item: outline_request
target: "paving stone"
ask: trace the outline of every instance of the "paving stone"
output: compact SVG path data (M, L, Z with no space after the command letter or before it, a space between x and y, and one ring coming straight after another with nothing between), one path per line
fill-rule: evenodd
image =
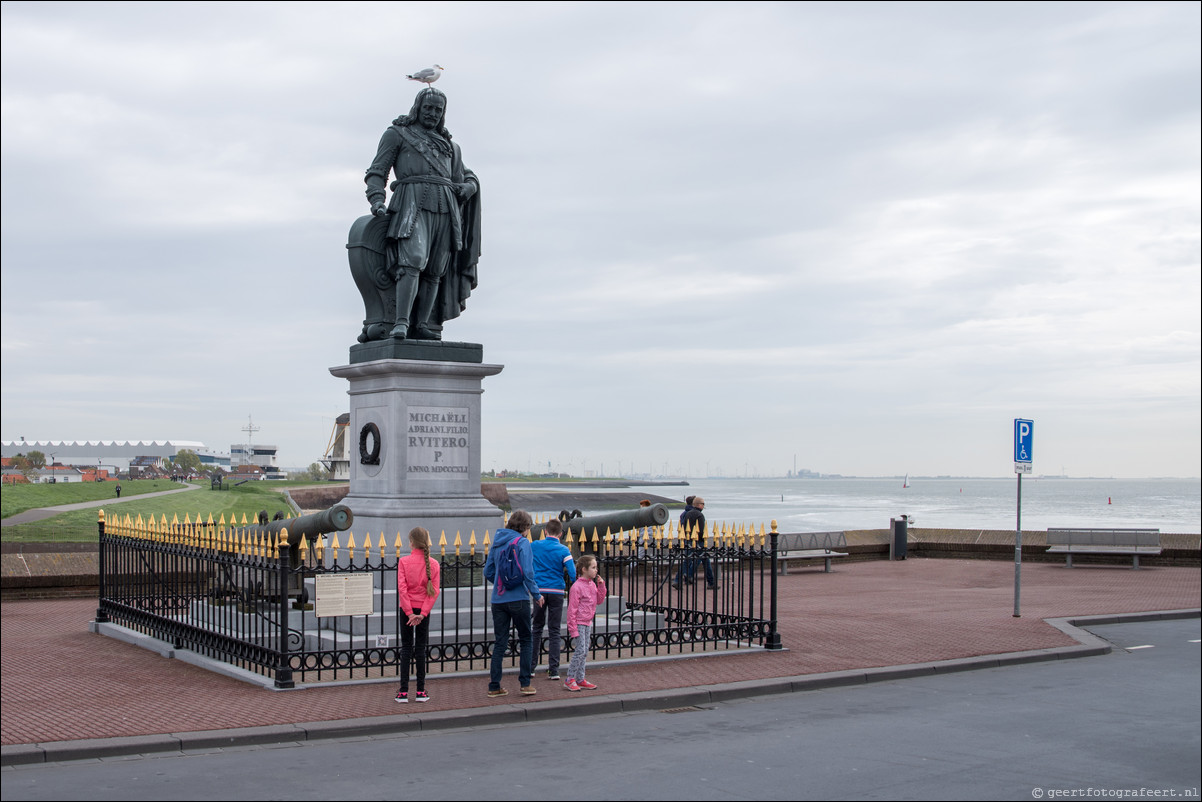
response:
M704 658L622 663L590 662L588 676L602 688L593 699L605 713L617 699L623 710L660 709L710 703L761 686L808 690L952 669L945 661L968 661L974 666L1099 654L1110 645L1089 635L1078 642L1079 622L1091 616L1198 615L1202 576L1196 567L1150 567L1135 572L1119 566L1074 571L1055 563L1024 564L1021 618L1013 617L1013 564L1002 561L915 558L899 562L871 561L845 565L837 573L801 572L780 577L779 627L785 651L742 653L704 652ZM0 608L3 765L38 759L38 749L53 750L56 760L117 753L113 749L148 751L157 743L176 750L185 734L256 728L288 738L287 727L302 725L308 737L332 737L331 732L409 732L399 722L413 720L424 730L555 718L570 704L555 683L536 678L537 697L520 697L513 677L507 698L488 699L486 674L428 676L431 701L399 715L393 680L275 692L87 630L96 608L95 598L7 601Z

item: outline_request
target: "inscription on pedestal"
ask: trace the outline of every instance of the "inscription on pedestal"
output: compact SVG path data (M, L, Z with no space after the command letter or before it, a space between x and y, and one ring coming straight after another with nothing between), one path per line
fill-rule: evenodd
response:
M469 470L471 437L468 407L412 407L408 409L407 433L408 479L415 480L445 478L449 475L467 475Z

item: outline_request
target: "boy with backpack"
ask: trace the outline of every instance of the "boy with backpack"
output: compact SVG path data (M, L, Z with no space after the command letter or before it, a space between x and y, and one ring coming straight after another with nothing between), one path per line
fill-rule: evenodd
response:
M511 624L516 628L519 641L519 672L520 694L533 696L537 691L531 684L533 673L533 649L531 619L531 600L540 601L541 596L534 576L531 545L526 536L532 525L532 517L523 510L515 510L509 517L507 525L496 532L484 565L484 579L493 584L491 606L495 641L491 660L488 696L492 698L508 695L508 691L501 687L504 657L509 645L509 632Z

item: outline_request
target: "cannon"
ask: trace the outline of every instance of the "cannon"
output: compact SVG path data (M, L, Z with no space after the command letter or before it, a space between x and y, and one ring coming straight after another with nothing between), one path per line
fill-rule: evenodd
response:
M337 504L328 509L297 518L287 519L282 518L256 525L238 528L238 532L255 535L279 536L282 530L287 529L287 542L280 544L280 560L287 558L289 567L293 570L289 573L288 596L303 605L309 599L302 575L295 570L301 567L300 546L302 539L308 539L310 546L318 536L349 529L353 523L354 515L348 506ZM248 601L254 598L278 598L278 572L229 566L225 566L222 571L225 588L237 588L239 595Z
M288 536L287 543L290 549L297 549L302 538L308 538L311 542L321 535L349 529L354 519L353 514L349 507L342 504L336 504L328 509L291 519L278 517L274 520L245 528L239 531L277 536L282 530L287 529Z
M603 537L607 530L612 533L648 527L661 526L667 523L669 516L667 508L662 504L655 504L648 507L641 507L630 510L623 510L586 517L577 517L565 519L562 512L560 518L566 535L578 536L582 531L589 537L595 531ZM530 535L533 540L541 537L545 525L541 524L532 527Z

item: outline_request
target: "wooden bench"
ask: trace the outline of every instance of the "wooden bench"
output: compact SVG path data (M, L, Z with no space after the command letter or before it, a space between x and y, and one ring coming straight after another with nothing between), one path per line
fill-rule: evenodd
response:
M848 553L835 550L848 547L843 531L835 532L800 533L784 533L779 535L777 544L778 552L778 574L788 575L788 561L824 560L826 573L830 572L832 558L847 556Z
M1047 533L1047 553L1066 554L1066 567L1072 568L1073 555L1131 555L1134 569L1138 569L1140 555L1153 556L1161 554L1160 534L1158 529L1138 529L1048 528Z

